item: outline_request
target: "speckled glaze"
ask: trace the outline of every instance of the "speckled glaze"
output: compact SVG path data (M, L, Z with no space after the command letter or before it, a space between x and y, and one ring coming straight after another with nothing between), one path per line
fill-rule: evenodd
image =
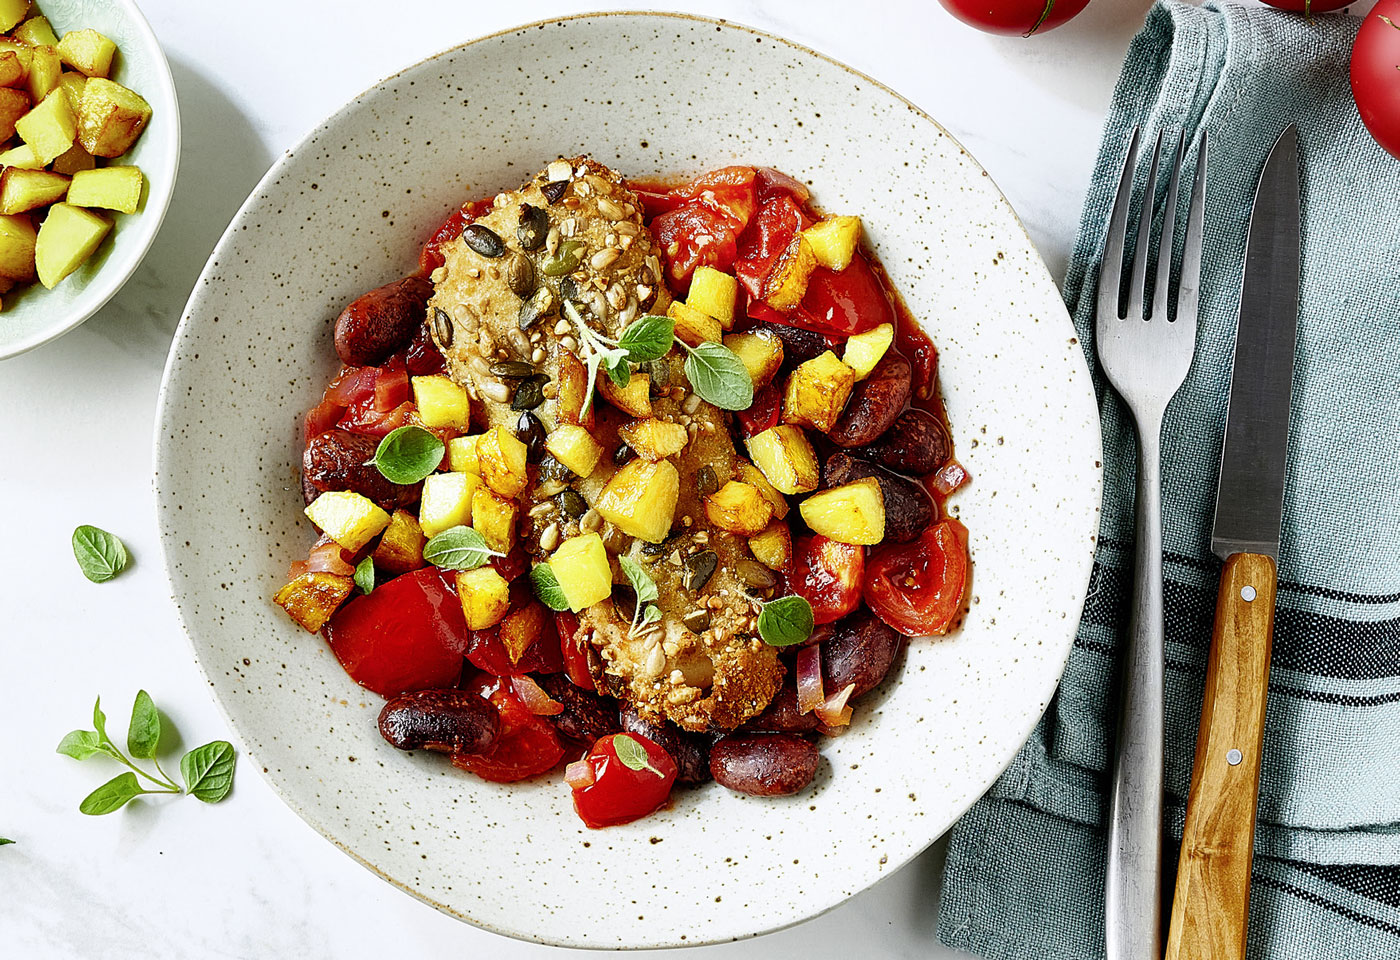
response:
M729 940L776 929L824 911L897 869L946 830L1006 766L1048 703L1064 664L1087 584L1100 495L1100 432L1084 357L1053 283L1010 207L975 161L927 115L863 75L784 40L729 24L652 13L588 16L528 26L467 44L398 73L350 103L276 164L231 224L195 288L170 353L156 430L158 515L173 594L199 661L247 756L302 818L373 871L441 910L496 932L548 943L590 947L659 947ZM951 504L971 529L975 576L969 617L957 636L913 643L885 687L861 701L850 733L826 742L815 788L790 798L759 800L711 786L677 793L671 808L632 825L591 832L577 820L560 777L503 787L460 774L439 756L396 752L375 731L380 701L348 680L323 642L293 625L269 599L313 538L297 486L301 418L335 368L332 320L350 298L414 269L419 244L461 200L515 186L554 157L588 152L632 176L691 174L730 162L767 163L809 180L823 209L858 213L893 279L942 352L941 379L959 455L976 479Z
M135 90L152 106L152 119L133 147L116 162L140 166L148 182L141 206L136 214L108 213L115 226L96 253L52 291L35 282L5 293L0 318L0 359L17 355L57 338L80 325L116 294L138 267L157 234L171 198L179 166L180 126L174 83L165 57L147 21L132 0L40 0L30 15L44 14L60 37L65 31L91 27L114 41L119 49L110 78Z

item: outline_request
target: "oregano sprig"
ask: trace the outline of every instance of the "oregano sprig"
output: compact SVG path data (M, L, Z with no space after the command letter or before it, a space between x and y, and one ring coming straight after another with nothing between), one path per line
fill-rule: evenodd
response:
M661 613L653 602L659 598L658 589L654 581L642 566L629 557L618 556L619 564L633 587L636 597L636 602L630 627L628 632L629 638L639 629L661 619Z

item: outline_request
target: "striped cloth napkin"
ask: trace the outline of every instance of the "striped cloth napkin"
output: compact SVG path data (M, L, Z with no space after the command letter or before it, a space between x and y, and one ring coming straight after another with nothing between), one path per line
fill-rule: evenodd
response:
M1171 0L1156 5L1130 48L1112 104L1064 294L1090 357L1098 254L1129 131L1140 123L1147 137L1210 134L1211 157L1200 330L1195 365L1168 413L1164 436L1168 884L1171 889L1193 756L1220 564L1208 551L1247 226L1255 184L1269 146L1289 121L1300 127L1303 210L1301 299L1278 601L1250 914L1250 957L1295 960L1400 958L1400 164L1373 144L1351 104L1347 60L1358 20L1343 16L1301 16L1213 3L1200 8ZM1128 620L1133 558L1133 434L1126 410L1099 378L1106 469L1101 537L1086 605L1059 695L1012 767L952 831L938 932L945 943L991 958L1098 958L1104 956L1103 898L1107 775L1112 753L1117 655Z

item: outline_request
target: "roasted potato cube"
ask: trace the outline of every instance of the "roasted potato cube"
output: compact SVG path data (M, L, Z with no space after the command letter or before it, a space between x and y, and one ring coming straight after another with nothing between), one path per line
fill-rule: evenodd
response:
M733 327L737 290L737 279L705 264L695 268L686 301L686 305L716 320L726 332Z
M703 342L722 342L722 331L719 321L679 301L673 301L668 310L668 316L674 320L674 336L691 346L697 346Z
M743 333L726 335L723 339L723 345L735 353L746 368L756 389L769 383L782 365L784 355L782 339L770 330L759 328Z
M51 92L59 87L62 70L62 64L57 51L53 46L42 45L33 47L32 59L25 82L27 91L34 102L39 103ZM71 99L68 106L72 108ZM76 109L74 115L76 121Z
M572 611L578 612L611 596L612 588L612 572L607 552L599 533L589 533L565 540L550 558L549 565L560 585Z
M352 592L354 585L352 577L320 572L303 574L282 587L274 597L274 601L284 609L292 619L309 632L317 633Z
M603 449L585 428L576 425L565 424L556 428L546 439L546 449L557 460L575 474L581 477L587 477L591 475L603 453Z
M12 29L26 17L31 5L30 0L0 0L0 32L6 32Z
M31 147L38 158L46 164L67 151L73 143L77 127L77 120L66 96L60 91L53 91L15 123L16 131L24 142Z
M802 518L813 531L821 535L846 544L872 546L883 541L885 526L885 507L879 481L871 476L816 493L804 500L799 507Z
M22 79L27 76L33 57L33 45L8 38L0 37L0 53L11 52L15 54L22 67Z
M764 284L762 299L774 309L784 313L792 311L803 300L811 274L817 265L810 243L804 235L799 233L774 263Z
M649 417L652 413L649 393L650 375L633 372L626 388L617 387L609 377L601 373L598 378L598 387L604 399L614 407L634 417Z
M42 169L45 165L28 145L22 143L17 146L0 153L0 167L18 167L37 170Z
M0 139L7 140L14 135L17 121L29 112L32 103L28 94L22 90L5 87L0 87L0 135ZM36 156L35 162L38 167L43 165ZM27 164L13 164L27 166Z
M857 381L862 380L871 372L888 350L893 341L894 333L893 325L885 323L863 333L850 336L845 345L842 361L854 370Z
M22 85L26 77L26 67L15 50L0 50L0 87L10 88Z
M467 627L472 630L483 630L494 626L503 620L509 608L509 583L492 567L488 565L469 570L456 572L456 584Z
M346 550L357 551L387 527L390 517L387 512L362 495L351 491L331 491L320 494L304 511L307 517L325 534Z
M854 216L835 216L823 220L802 232L808 240L817 261L821 266L834 271L842 271L848 266L854 254L861 231L861 220Z
M783 406L783 418L785 422L810 426L824 433L829 432L836 423L847 403L855 384L855 372L829 350L800 365L789 375Z
M472 503L472 527L480 533L489 548L500 553L508 553L515 542L515 529L518 507L514 500L499 496L483 485L476 489Z
M377 567L393 575L403 574L424 566L423 551L426 539L416 518L405 510L395 510L372 554L373 560Z
M474 493L483 485L481 478L472 473L451 472L431 474L424 480L419 511L419 522L426 537L431 538L453 527L471 524Z
M59 41L46 17L42 16L35 16L26 20L15 29L13 35L15 39L32 45L45 45L56 46Z
M690 438L686 428L680 424L649 418L630 422L618 427L618 436L640 456L648 460L657 461L677 454L684 449Z
M561 424L572 424L591 430L594 424L592 403L585 409L589 388L588 371L572 352L562 351L559 358L559 372L557 402L557 421Z
M27 215L7 216L0 215L0 276L10 281L26 282L35 279L35 256L36 232Z
M465 390L446 376L412 376L412 388L419 419L427 428L450 428L462 431L469 429L470 401ZM103 173L122 168L110 167L93 173Z
M122 85L100 77L89 77L84 86L82 98L78 112L78 140L87 151L97 157L115 157L125 152L141 134L151 117L151 107L142 97Z
M819 485L820 471L814 448L800 427L790 424L780 424L751 437L747 443L753 462L772 486L782 493L790 495L815 491Z
M82 29L65 33L57 45L57 52L63 62L88 77L107 77L117 50L115 43L95 30Z
M68 192L68 203L88 208L96 207L115 210L129 214L135 213L139 207L143 184L143 177L139 167L127 165L115 165L96 169L81 169L73 175L73 181ZM54 169L58 170L60 161L74 153L82 154L74 162L82 163L84 157L90 167L94 159L76 144L69 152L54 161ZM467 399L464 391L452 384L462 395L462 404L465 411ZM419 398L419 417L424 419L422 400ZM415 398L419 394L415 385ZM467 422L464 414L461 422ZM439 426L430 422L429 426Z
M69 178L62 175L41 170L33 170L11 167L0 172L0 214L11 215L46 206L62 199L69 190Z
M749 547L755 558L769 568L781 572L787 573L792 557L792 540L789 527L780 520L774 520L763 531L749 539Z
M498 635L512 664L518 664L524 654L543 633L549 614L543 604L536 601L527 604L509 613L501 622Z
M713 494L705 497L705 510L710 521L721 529L744 536L754 536L763 531L772 518L773 508L756 487L747 483L731 480Z
M527 463L528 450L525 444L504 426L498 426L481 435L477 443L478 455L482 477L491 489L504 497L513 498L519 495L528 484Z
M72 177L81 171L92 171L96 165L96 160L79 145L75 143L68 151L53 160L50 165L50 171ZM138 170L135 202L139 206L141 187ZM94 203L90 204L79 204L75 202L75 205L86 206L104 206L105 204ZM135 208L129 211L119 207L112 207L123 212L135 212ZM111 169L139 169L137 168L115 167ZM116 199L115 191L112 191L112 199Z
M112 226L110 222L82 208L66 203L56 203L51 205L37 235L35 247L35 264L39 281L50 290L88 259L100 244Z
M454 437L449 440L447 446L447 454L450 471L469 473L480 476L481 470L478 456L477 445L480 435Z
M599 496L594 506L602 516L627 534L654 543L664 540L672 525L679 494L679 473L669 460L651 461L639 458L629 462L613 474Z
M70 71L60 74L59 85L68 97L76 115L80 108L82 95L86 82L86 77L79 73Z
M757 488L772 507L774 516L780 520L786 517L789 511L789 506L785 497L771 484L760 470L747 460L738 459L736 463L738 474L738 479Z

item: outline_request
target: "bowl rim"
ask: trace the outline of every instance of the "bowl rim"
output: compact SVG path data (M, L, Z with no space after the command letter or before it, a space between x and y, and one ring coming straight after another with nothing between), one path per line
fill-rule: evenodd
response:
M968 149L928 112L879 80L823 52L783 36L733 20L691 13L637 9L582 12L539 19L504 28L438 50L374 81L323 118L277 158L241 204L211 252L192 289L176 329L162 375L153 427L153 493L162 561L176 614L197 666L214 687L176 595L173 555L178 546L163 527L161 465L174 448L167 449L165 420L174 396L170 388L179 357L178 345L186 333L196 302L210 284L211 273L238 232L235 228L256 199L317 136L381 86L433 60L497 38L570 21L617 17L666 18L740 30L827 62L901 103L946 138L983 174L995 192L995 200L1011 217L1044 277L1058 293L1059 289L1020 217L993 178ZM710 945L757 937L793 927L831 911L907 865L950 830L1010 766L1044 714L1062 678L1073 648L1074 628L1066 633L1062 654L1034 692L1045 706L1019 727L1014 743L996 758L995 771L982 790L958 804L948 827L899 859L890 858L889 869L844 892L837 900L795 918L736 933L671 942L621 946L543 936L526 929L513 929L473 917L422 892L406 881L393 876L337 838L308 807L261 768L258 773L279 799L310 827L356 862L415 899L476 928L526 942L588 950L663 949ZM210 694L234 741L250 760L257 760L215 689ZM1103 495L1103 471L1091 470L1093 535L1097 535ZM1077 594L1081 604L1089 589L1095 550L1081 552ZM1090 404L1097 462L1102 462L1102 423L1097 400ZM1087 390L1094 392L1092 373L1087 356L1080 350L1076 361ZM1072 319L1061 299L1060 308L1070 334L1077 336Z

